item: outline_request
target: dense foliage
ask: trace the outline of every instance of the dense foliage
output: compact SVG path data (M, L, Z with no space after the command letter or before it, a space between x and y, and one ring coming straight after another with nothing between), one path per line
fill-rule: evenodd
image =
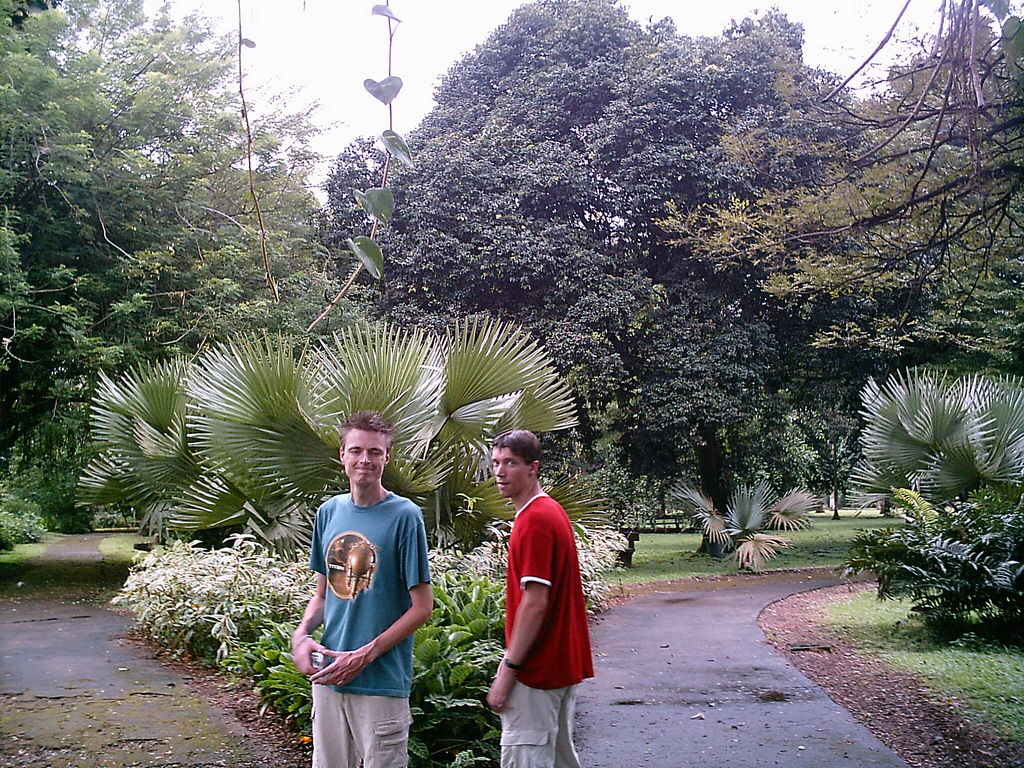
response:
M977 623L983 630L1019 635L1024 622L1024 387L1019 379L970 376L957 378L921 370L895 376L879 385L871 381L863 393L865 427L862 437L864 461L854 472L855 487L867 503L879 499L894 500L908 517L905 527L869 533L856 540L847 567L851 571L870 571L878 575L880 597L908 596L933 624L958 630Z
M44 522L37 504L15 493L8 493L0 492L0 551L8 551L13 549L16 544L30 543L39 541L45 531Z
M502 582L469 573L447 572L434 579L434 611L429 622L416 631L413 690L409 703L414 719L410 734L410 764L417 768L469 765L476 762L486 765L497 765L500 751L496 742L500 729L497 716L486 706L486 694L503 653L504 619L504 586Z
M870 570L878 577L880 598L906 597L933 627L958 634L969 631L1024 643L1024 489L1018 487L1011 491L986 491L975 493L964 503L933 507L912 492L903 495L908 519L902 527L865 533L855 539L846 567L850 571Z
M37 496L45 516L74 516L74 479L89 454L84 436L87 406L100 371L117 372L139 362L187 352L245 329L303 330L319 308L322 292L334 283L322 266L322 250L310 240L308 223L317 202L305 187L315 156L309 149L310 123L265 95L250 94L254 188L260 200L270 268L282 297L278 304L268 286L255 207L243 161L249 148L242 120L232 40L212 37L208 25L195 17L178 26L163 11L152 21L143 14L142 0L75 0L54 9L25 12L18 24L0 23L0 309L0 482L15 482ZM9 20L18 2L0 0L0 19ZM49 486L60 487L62 496L47 495ZM65 527L87 527L87 518Z

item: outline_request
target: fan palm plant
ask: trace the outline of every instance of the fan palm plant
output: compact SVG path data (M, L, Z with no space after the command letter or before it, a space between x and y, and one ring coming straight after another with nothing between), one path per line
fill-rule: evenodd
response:
M575 409L567 386L560 380L543 350L518 326L478 318L459 322L443 337L381 325L354 327L319 345L295 354L291 341L281 338L245 339L215 347L191 362L151 366L130 372L116 382L104 378L93 409L94 433L104 450L82 477L82 498L97 505L121 500L147 510L158 510L161 523L188 530L238 524L283 549L306 543L313 510L345 482L338 458L337 425L353 410L376 409L396 426L391 460L384 474L385 486L420 503L436 542L472 541L490 519L508 514L508 508L487 473L486 448L490 437L513 426L548 432L575 425ZM593 511L598 505L572 487L566 491L570 510Z
M956 378L930 371L916 370L895 375L881 385L871 380L862 392L862 416L866 425L861 437L863 459L850 477L863 505L890 497L894 488L913 489L935 504L951 500L983 487L1020 484L1024 473L1024 382L1018 378L975 375Z
M669 490L668 499L689 512L701 523L704 532L711 541L722 543L733 549L740 568L762 571L767 560L789 545L788 539L771 531L799 529L810 525L808 514L816 507L817 500L812 494L795 489L778 498L767 483L762 481L756 485L738 485L730 495L725 512L717 510L713 501L707 495L683 483Z
M81 481L85 501L98 505L125 503L140 512L142 528L151 531L161 530L166 524L165 515L170 511L169 502L177 488L202 474L198 459L189 448L186 421L185 365L181 360L155 363L130 370L115 382L101 372L92 412L93 438L106 448L86 469Z

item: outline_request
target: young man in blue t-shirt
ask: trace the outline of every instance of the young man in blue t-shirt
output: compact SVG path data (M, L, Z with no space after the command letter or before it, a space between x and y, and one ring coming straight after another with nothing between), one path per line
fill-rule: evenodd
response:
M404 768L408 762L407 741L411 720L408 701L411 686L413 634L430 616L433 601L422 512L413 502L385 490L380 479L390 456L393 428L375 411L363 411L353 414L341 427L341 460L350 483L350 493L336 496L319 507L314 526L310 565L317 573L317 587L291 640L294 663L313 682L313 768ZM320 644L309 635L323 623L324 629ZM318 664L311 654L323 654Z

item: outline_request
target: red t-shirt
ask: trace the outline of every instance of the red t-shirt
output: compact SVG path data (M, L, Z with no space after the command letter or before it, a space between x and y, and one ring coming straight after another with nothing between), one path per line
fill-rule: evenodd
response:
M569 518L561 506L548 496L540 496L531 501L516 517L509 543L509 561L507 573L506 628L506 645L510 639L525 580L537 581L550 585L548 610L535 642L525 660L515 660L524 667L517 675L519 681L528 686L540 689L553 689L574 685L594 675L593 670L586 609L575 541Z

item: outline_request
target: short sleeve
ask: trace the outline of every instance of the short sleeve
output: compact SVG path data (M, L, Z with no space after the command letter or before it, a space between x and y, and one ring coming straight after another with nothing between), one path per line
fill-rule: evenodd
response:
M425 528L421 512L416 508L415 512L409 514L403 527L402 545L402 567L407 589L411 589L421 583L427 583L431 582Z
M312 570L323 575L327 575L324 546L322 539L323 518L325 508L328 502L326 502L317 510L313 528L309 567Z
M521 521L525 524L521 533L522 548L520 566L517 570L520 578L520 586L529 581L536 581L550 586L554 581L555 531L543 515L528 515Z

